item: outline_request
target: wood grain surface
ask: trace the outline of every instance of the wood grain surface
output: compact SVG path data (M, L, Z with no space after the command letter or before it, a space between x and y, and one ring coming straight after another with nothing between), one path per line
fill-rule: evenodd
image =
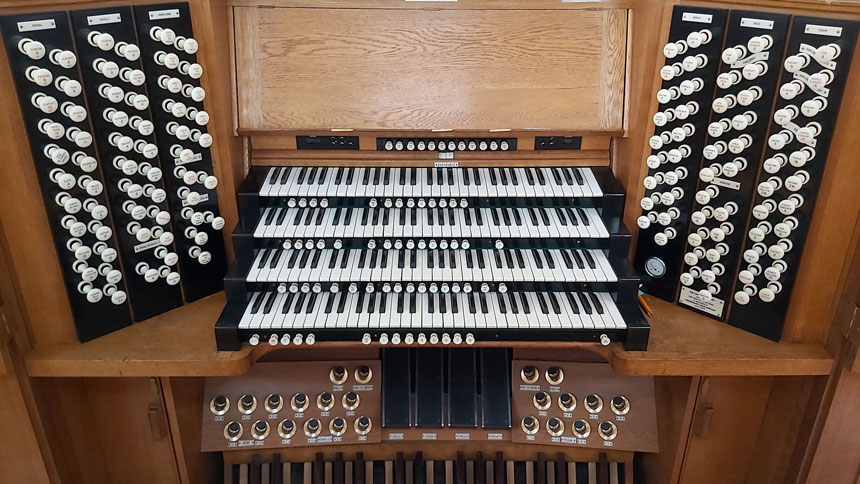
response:
M286 348L263 345L252 347L246 345L237 352L218 352L215 348L213 326L224 305L224 294L220 293L84 344L39 345L29 354L25 363L30 376L223 376L243 374L258 360L270 354L281 359L339 360L346 357L344 351L366 352L379 348L379 344L363 345L358 342L318 343L311 347ZM610 363L617 373L629 375L820 375L830 373L833 357L821 345L773 342L665 302L647 297L655 316L649 319L652 329L648 351L625 351L618 343L605 347L590 343L546 342L519 342L483 343L478 346L575 350L580 349L595 353Z
M621 128L626 46L626 10L535 10L523 11L320 9L234 7L239 129L298 129L341 128L364 129L536 129L603 130Z

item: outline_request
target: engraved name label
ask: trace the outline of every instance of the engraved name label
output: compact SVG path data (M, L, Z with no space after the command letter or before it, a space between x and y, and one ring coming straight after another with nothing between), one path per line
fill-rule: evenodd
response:
M703 14L699 13L685 12L682 16L682 21L700 23L711 24L713 19L712 14Z
M121 13L115 13L113 14L107 14L92 16L87 16L87 22L89 26L98 25L116 23L121 23Z
M828 26L811 24L805 25L804 33L808 34L835 37L841 37L842 33L842 27Z
M770 20L751 18L742 18L740 25L743 27L756 28L761 29L772 30L774 25L774 21Z
M152 20L166 19L175 18L179 18L180 14L179 9L170 9L166 10L149 11L149 19Z
M21 22L17 22L18 32L25 32L43 30L47 30L56 28L55 20L51 19L46 19L42 20L38 20Z

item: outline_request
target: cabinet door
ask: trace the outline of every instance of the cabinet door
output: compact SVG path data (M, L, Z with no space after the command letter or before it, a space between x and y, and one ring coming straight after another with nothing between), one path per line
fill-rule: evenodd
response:
M143 378L84 378L87 397L97 429L97 435L103 455L107 474L111 482L128 484L137 483L180 484L174 451L166 418L160 384L157 379Z
M732 484L745 482L750 466L755 465L752 458L773 381L772 377L709 377L701 380L690 437L681 473L680 484Z

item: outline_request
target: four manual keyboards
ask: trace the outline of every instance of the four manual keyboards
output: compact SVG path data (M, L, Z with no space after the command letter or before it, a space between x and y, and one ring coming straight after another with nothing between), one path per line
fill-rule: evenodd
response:
M577 167L510 167L472 168L295 166L253 170L239 192L240 223L233 236L237 259L225 282L229 302L215 329L219 349L235 349L244 341L282 345L323 341L350 341L387 344L472 344L479 341L514 340L622 341L629 348L645 349L648 329L636 307L637 280L625 260L630 237L620 222L624 194L608 170Z

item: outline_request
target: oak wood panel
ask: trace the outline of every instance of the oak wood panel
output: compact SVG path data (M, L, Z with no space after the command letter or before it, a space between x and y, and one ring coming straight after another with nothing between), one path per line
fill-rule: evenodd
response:
M702 379L693 420L693 425L679 482L686 484L718 484L747 482L746 477L752 463L753 450L765 409L773 378L766 377L752 378L714 377ZM709 424L706 420L708 411L711 415Z
M357 342L317 343L313 347L283 348L261 345L253 348L247 345L237 352L219 352L215 350L213 326L226 301L222 292L176 310L83 344L37 346L27 357L27 371L32 376L223 376L244 374L254 362L273 352L300 355L293 358L339 359L345 350L361 350L379 348L379 344L363 345ZM479 346L575 350L579 349L594 352L610 363L617 373L631 375L821 375L830 373L833 360L828 352L817 344L790 344L773 342L648 296L654 315L649 321L652 328L649 350L629 352L616 343L606 347L588 343L548 342L516 342L484 343Z
M798 464L794 451L799 441L802 442L809 434L812 426L806 420L808 406L817 407L813 401L817 400L816 394L822 391L821 381L827 377L782 377L774 379L758 438L753 454L755 465L751 466L746 482L785 482L797 473Z
M621 128L627 15L625 10L492 11L254 8L234 7L239 123L241 129L293 129L336 128L369 129L544 129L587 130L617 129Z
M427 3L423 2L409 2L402 0L290 0L230 0L230 6L260 6L283 7L318 8L341 8L345 9L368 8L400 9L405 10L491 10L504 9L521 10L525 9L536 10L569 10L615 8L629 8L634 4L634 0L588 0L572 2L562 2L558 0L530 0L526 2L519 0L459 0L455 2L441 1Z
M136 484L156 483L163 484L180 484L171 440L169 436L160 387L156 379L146 378L90 378L84 380L89 408L95 420L95 427L89 430L89 438L95 440L104 456L107 478L104 482ZM160 420L159 428L154 432L151 418Z
M634 470L634 474L642 478L642 482L673 484L678 482L685 453L694 408L700 382L700 377L664 377L655 379L655 384L659 453L641 455Z
M164 394L165 408L168 417L171 437L174 446L180 480L184 484L190 484L210 482L215 482L221 471L221 460L219 455L215 453L204 453L199 451L202 433L200 417L200 402L203 401L204 379L200 378L162 378L161 383Z

